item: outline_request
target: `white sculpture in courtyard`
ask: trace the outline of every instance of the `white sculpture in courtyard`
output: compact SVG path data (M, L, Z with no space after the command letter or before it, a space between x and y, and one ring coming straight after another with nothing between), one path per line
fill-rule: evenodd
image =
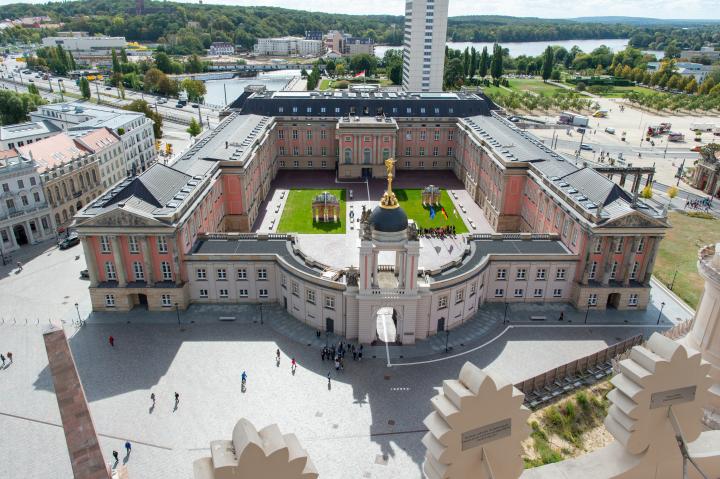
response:
M530 432L527 422L530 412L523 404L524 395L507 381L485 372L467 361L460 371L459 380L444 380L442 391L431 400L434 411L423 420L429 431L422 440L428 451L423 468L427 479L453 479L457 478L490 479L518 478L523 470L521 442Z
M312 462L294 434L282 434L276 424L270 425L259 431L247 420L243 418L238 421L233 431L232 440L211 441L211 456L194 461L194 479L316 479L318 474Z

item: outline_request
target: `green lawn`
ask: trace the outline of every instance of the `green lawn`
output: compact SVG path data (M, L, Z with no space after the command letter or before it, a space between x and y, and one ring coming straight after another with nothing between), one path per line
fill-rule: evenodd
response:
M448 215L447 221L438 206L436 209L435 220L430 220L430 209L422 206L422 202L421 189L399 189L394 191L401 206L407 214L410 219L413 219L419 228L434 228L451 225L454 225L458 234L468 232L467 228L460 216L453 215L455 208L446 190L443 190L441 194L441 206L444 207Z
M541 79L509 79L510 88L520 91L525 90L540 94L551 94L557 91L564 91L564 89L548 83L543 82Z
M652 93L656 91L654 90L640 86L629 86L625 87L613 87L609 92L605 93L598 94L598 96L609 98L623 98L624 94L631 91L635 91L641 93Z
M677 269L673 290L678 295L691 307L696 308L704 287L704 281L697 272L697 252L702 246L720 241L720 221L689 217L679 212L669 212L669 218L672 228L662 240L654 268L654 275L668 287L672 283L674 274Z
M280 233L326 234L344 234L346 231L345 219L346 205L345 189L331 189L327 190L319 189L295 189L290 191L277 230ZM328 191L340 199L340 206L339 221L336 223L314 223L312 215L312 202L315 196L325 191Z
M327 90L330 88L332 81L331 79L322 79L319 85L319 90Z

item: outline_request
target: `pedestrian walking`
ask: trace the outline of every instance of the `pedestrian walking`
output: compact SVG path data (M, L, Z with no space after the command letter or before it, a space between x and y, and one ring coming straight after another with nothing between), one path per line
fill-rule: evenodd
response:
M114 347L114 338L113 336L109 336L108 340L110 345L112 346L110 347Z
M291 363L291 371L294 373L296 369L296 362L295 358L292 358Z
M156 398L154 393L151 393L150 398L152 402L152 403L153 408L155 406Z
M113 449L112 454L114 458L116 463L119 462L119 453Z
M19 260L17 263L17 267L19 271L22 271L23 269L22 264Z
M353 359L354 361L357 360L357 351L354 350L354 347L353 350Z
M324 361L325 359L325 348L322 348L321 353L321 360Z
M2 365L5 366L5 363L6 359L4 355L2 354L0 354L0 360L2 361Z
M7 358L9 362L9 363L13 363L13 353L11 352L7 352Z
M131 443L128 441L126 441L125 446L126 451L126 455L129 456L131 452Z
M338 358L336 357L334 362L336 371L339 371L340 367L340 363Z
M331 386L331 371L329 370L327 374L328 384L328 388L332 387Z
M175 407L177 407L179 403L179 393L175 392L174 397L175 395Z
M564 312L561 311L559 318L559 321L563 321L564 319Z

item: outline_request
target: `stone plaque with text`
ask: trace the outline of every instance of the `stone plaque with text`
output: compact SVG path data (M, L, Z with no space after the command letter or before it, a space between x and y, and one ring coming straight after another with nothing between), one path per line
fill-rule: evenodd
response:
M462 433L462 451L466 450L500 439L511 436L511 419L509 418L487 425Z
M695 399L696 389L696 385L658 392L651 394L650 409L652 409L674 405L693 401Z

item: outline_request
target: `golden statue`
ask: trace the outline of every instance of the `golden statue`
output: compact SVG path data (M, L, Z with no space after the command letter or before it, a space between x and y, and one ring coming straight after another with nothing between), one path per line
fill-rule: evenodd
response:
M388 183L387 190L382 197L380 202L380 206L387 209L400 207L395 195L392 190L392 182L394 177L393 172L394 165L396 162L396 160L390 158L385 160L385 164L387 172L387 179Z

